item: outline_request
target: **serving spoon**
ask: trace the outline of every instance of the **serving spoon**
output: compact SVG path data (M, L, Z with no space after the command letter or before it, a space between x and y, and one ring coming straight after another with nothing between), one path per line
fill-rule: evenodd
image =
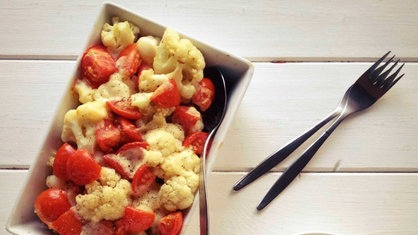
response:
M200 235L209 235L209 222L207 206L206 189L206 158L208 154L210 148L210 144L213 137L221 123L224 117L226 111L227 103L227 91L224 77L219 69L215 67L207 67L204 71L205 77L210 78L214 85L215 89L215 96L213 101L210 107L204 112L202 112L202 117L204 125L204 131L209 133L204 145L203 152L201 159L199 179L199 197L200 219Z

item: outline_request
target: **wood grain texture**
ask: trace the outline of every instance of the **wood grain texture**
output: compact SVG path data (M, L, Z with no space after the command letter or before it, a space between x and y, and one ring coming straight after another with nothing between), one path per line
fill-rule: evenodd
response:
M416 60L418 55L417 26L418 16L416 12L418 2L410 0L400 2L395 0L349 1L342 2L329 0L311 1L304 0L268 1L249 0L245 2L216 0L210 1L192 1L188 0L168 1L164 0L142 1L115 0L114 2L155 21L174 28L188 35L229 52L257 61L291 60L295 61L318 60L322 61L343 60L369 60L388 50L392 50L408 60ZM21 1L0 2L0 24L2 31L0 38L0 58L74 58L80 53L93 24L102 2L98 0L88 1L76 0L72 2L39 0Z
M397 234L408 235L417 234L416 219L418 215L418 174L395 173L391 174L385 173L304 173L292 184L262 212L257 212L255 208L268 189L280 174L272 173L260 178L255 184L251 185L239 192L232 192L232 185L244 175L240 173L227 173L217 172L209 175L208 188L208 202L210 209L211 234L230 235L241 234L280 235L312 233L343 234L377 234L382 235ZM22 180L26 175L26 171L8 170L0 170L0 182L14 182L8 184L0 183L0 190L2 194L2 203L0 217L0 225L3 229L22 185ZM190 235L198 234L198 214L195 210L191 223L187 225L185 234Z
M370 65L368 63L256 63L254 76L226 138L214 167L214 171L246 171L253 167L270 154L313 125L332 111L347 88ZM404 70L406 76L381 100L368 110L345 121L320 150L305 170L310 171L418 171L416 132L418 125L418 97L416 90L418 86L418 64L408 63ZM36 156L56 109L65 90L74 65L73 61L44 61L0 61L0 68L3 72L0 76L0 98L7 101L0 104L0 109L9 111L0 114L0 141L4 144L0 151L0 166L4 168L13 167L28 167ZM282 171L302 151L298 150L293 156L274 169ZM18 96L16 91L24 91Z
M169 1L165 0L139 1L115 0L114 2L141 15L222 50L250 59L255 65L254 76L215 162L208 183L211 234L221 235L264 234L294 235L318 233L334 234L403 235L418 235L416 220L418 216L418 147L417 143L418 115L418 26L418 1L376 0L365 1L299 0L197 1L185 0ZM0 205L0 234L6 233L4 226L25 180L27 169L35 159L73 71L76 57L81 53L102 4L100 0L82 1L17 0L13 1L0 1L0 100L0 143L0 194L2 198ZM406 75L392 90L371 108L346 120L332 135L297 179L260 214L255 208L269 188L302 150L297 150L293 155L264 176L238 193L231 191L234 183L267 156L312 126L333 110L345 91L370 64L388 50L392 50L398 57L407 62L403 70ZM195 235L199 230L197 210L190 224L185 225L186 234Z

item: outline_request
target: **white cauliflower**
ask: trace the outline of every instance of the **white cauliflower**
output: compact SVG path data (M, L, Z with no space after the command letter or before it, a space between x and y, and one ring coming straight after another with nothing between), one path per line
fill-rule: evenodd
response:
M165 31L157 50L153 63L153 68L156 74L167 74L172 72L178 68L180 68L182 72L182 80L175 80L177 81L180 92L184 98L189 99L191 98L195 91L192 87L195 87L198 82L203 78L203 70L205 66L204 58L201 52L194 46L190 40L182 38L180 36L177 32L172 29L168 28Z
M198 172L199 174L200 159L190 148L186 148L181 144L185 137L182 128L175 124L167 123L149 131L144 136L144 140L150 144L150 149L145 151L144 158L144 163L153 169L154 174L166 181L161 187L158 196L159 204L167 210L171 211L180 210L190 207L194 199L194 195L197 189L199 181Z
M178 125L172 124L167 124L163 126L149 131L142 137L150 146L149 150L155 150L161 152L163 158L175 152L180 151L184 148L182 144L182 140L184 139L184 135L178 134L183 132Z
M140 91L145 92L152 92L156 90L160 85L172 78L176 81L177 85L181 85L182 77L183 77L181 71L182 71L180 67L178 67L169 73L165 74L156 74L152 68L145 70L142 71L140 76L139 79L139 85L138 87Z
M175 176L166 181L166 183L162 185L158 195L160 203L165 210L171 211L182 210L188 208L192 205L194 198L194 191L187 185L187 181L185 177L181 176Z
M120 22L118 17L112 17L112 25L105 23L102 30L101 35L101 39L103 44L108 48L113 51L119 51L126 47L134 42L136 38L139 33L139 28L128 21Z
M124 214L125 208L127 206L131 203L130 195L132 191L130 182L122 178L116 173L114 169L102 167L100 178L92 183L86 185L86 194L82 195L81 194L76 197L76 206L78 214L84 219L96 222L103 220L116 220L122 218Z
M136 43L137 45L140 56L145 63L152 66L154 58L156 54L157 48L160 41L160 39L156 37L150 36L143 36L138 39Z
M82 80L78 80L74 86L74 91L78 94L78 98L81 103L85 103L93 101L106 101L110 99L128 98L133 93L134 87L134 83L129 79L124 77L119 73L115 73L110 76L109 81L101 85L96 89L89 86L86 82Z
M71 142L76 143L78 149L84 149L93 154L96 141L95 132L97 124L101 122L108 117L108 114L105 103L97 101L94 101L83 104L79 106L75 109L70 110L65 114L64 119L64 124L61 136L62 142Z

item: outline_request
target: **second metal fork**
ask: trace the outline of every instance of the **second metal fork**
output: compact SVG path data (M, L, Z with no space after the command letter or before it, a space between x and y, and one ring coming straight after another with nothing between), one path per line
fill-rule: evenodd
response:
M321 146L331 134L345 118L352 114L365 109L369 107L373 104L389 90L404 74L397 77L401 69L404 65L403 64L392 74L390 74L400 60L398 60L388 69L384 71L387 66L393 62L394 56L381 66L378 67L390 53L390 51L372 65L367 71L363 73L357 81L347 90L337 108L328 116L305 133L266 159L250 172L234 186L234 190L239 190L270 170L288 156L311 136L327 123L336 118L333 124L291 165L281 176L271 188L256 209L261 210L265 207L292 182L312 158Z

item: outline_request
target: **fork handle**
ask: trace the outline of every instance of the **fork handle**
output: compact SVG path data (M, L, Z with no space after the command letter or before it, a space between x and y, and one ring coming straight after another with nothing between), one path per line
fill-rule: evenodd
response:
M283 173L271 188L256 209L261 210L264 208L278 195L292 182L312 158L322 145L332 133L344 119L346 116L345 114L341 114L337 119L309 148Z
M337 109L313 127L300 136L298 137L282 148L268 157L262 162L258 165L239 181L233 186L233 190L237 191L249 184L262 175L266 173L282 161L292 153L296 149L326 124L339 115L339 110Z

